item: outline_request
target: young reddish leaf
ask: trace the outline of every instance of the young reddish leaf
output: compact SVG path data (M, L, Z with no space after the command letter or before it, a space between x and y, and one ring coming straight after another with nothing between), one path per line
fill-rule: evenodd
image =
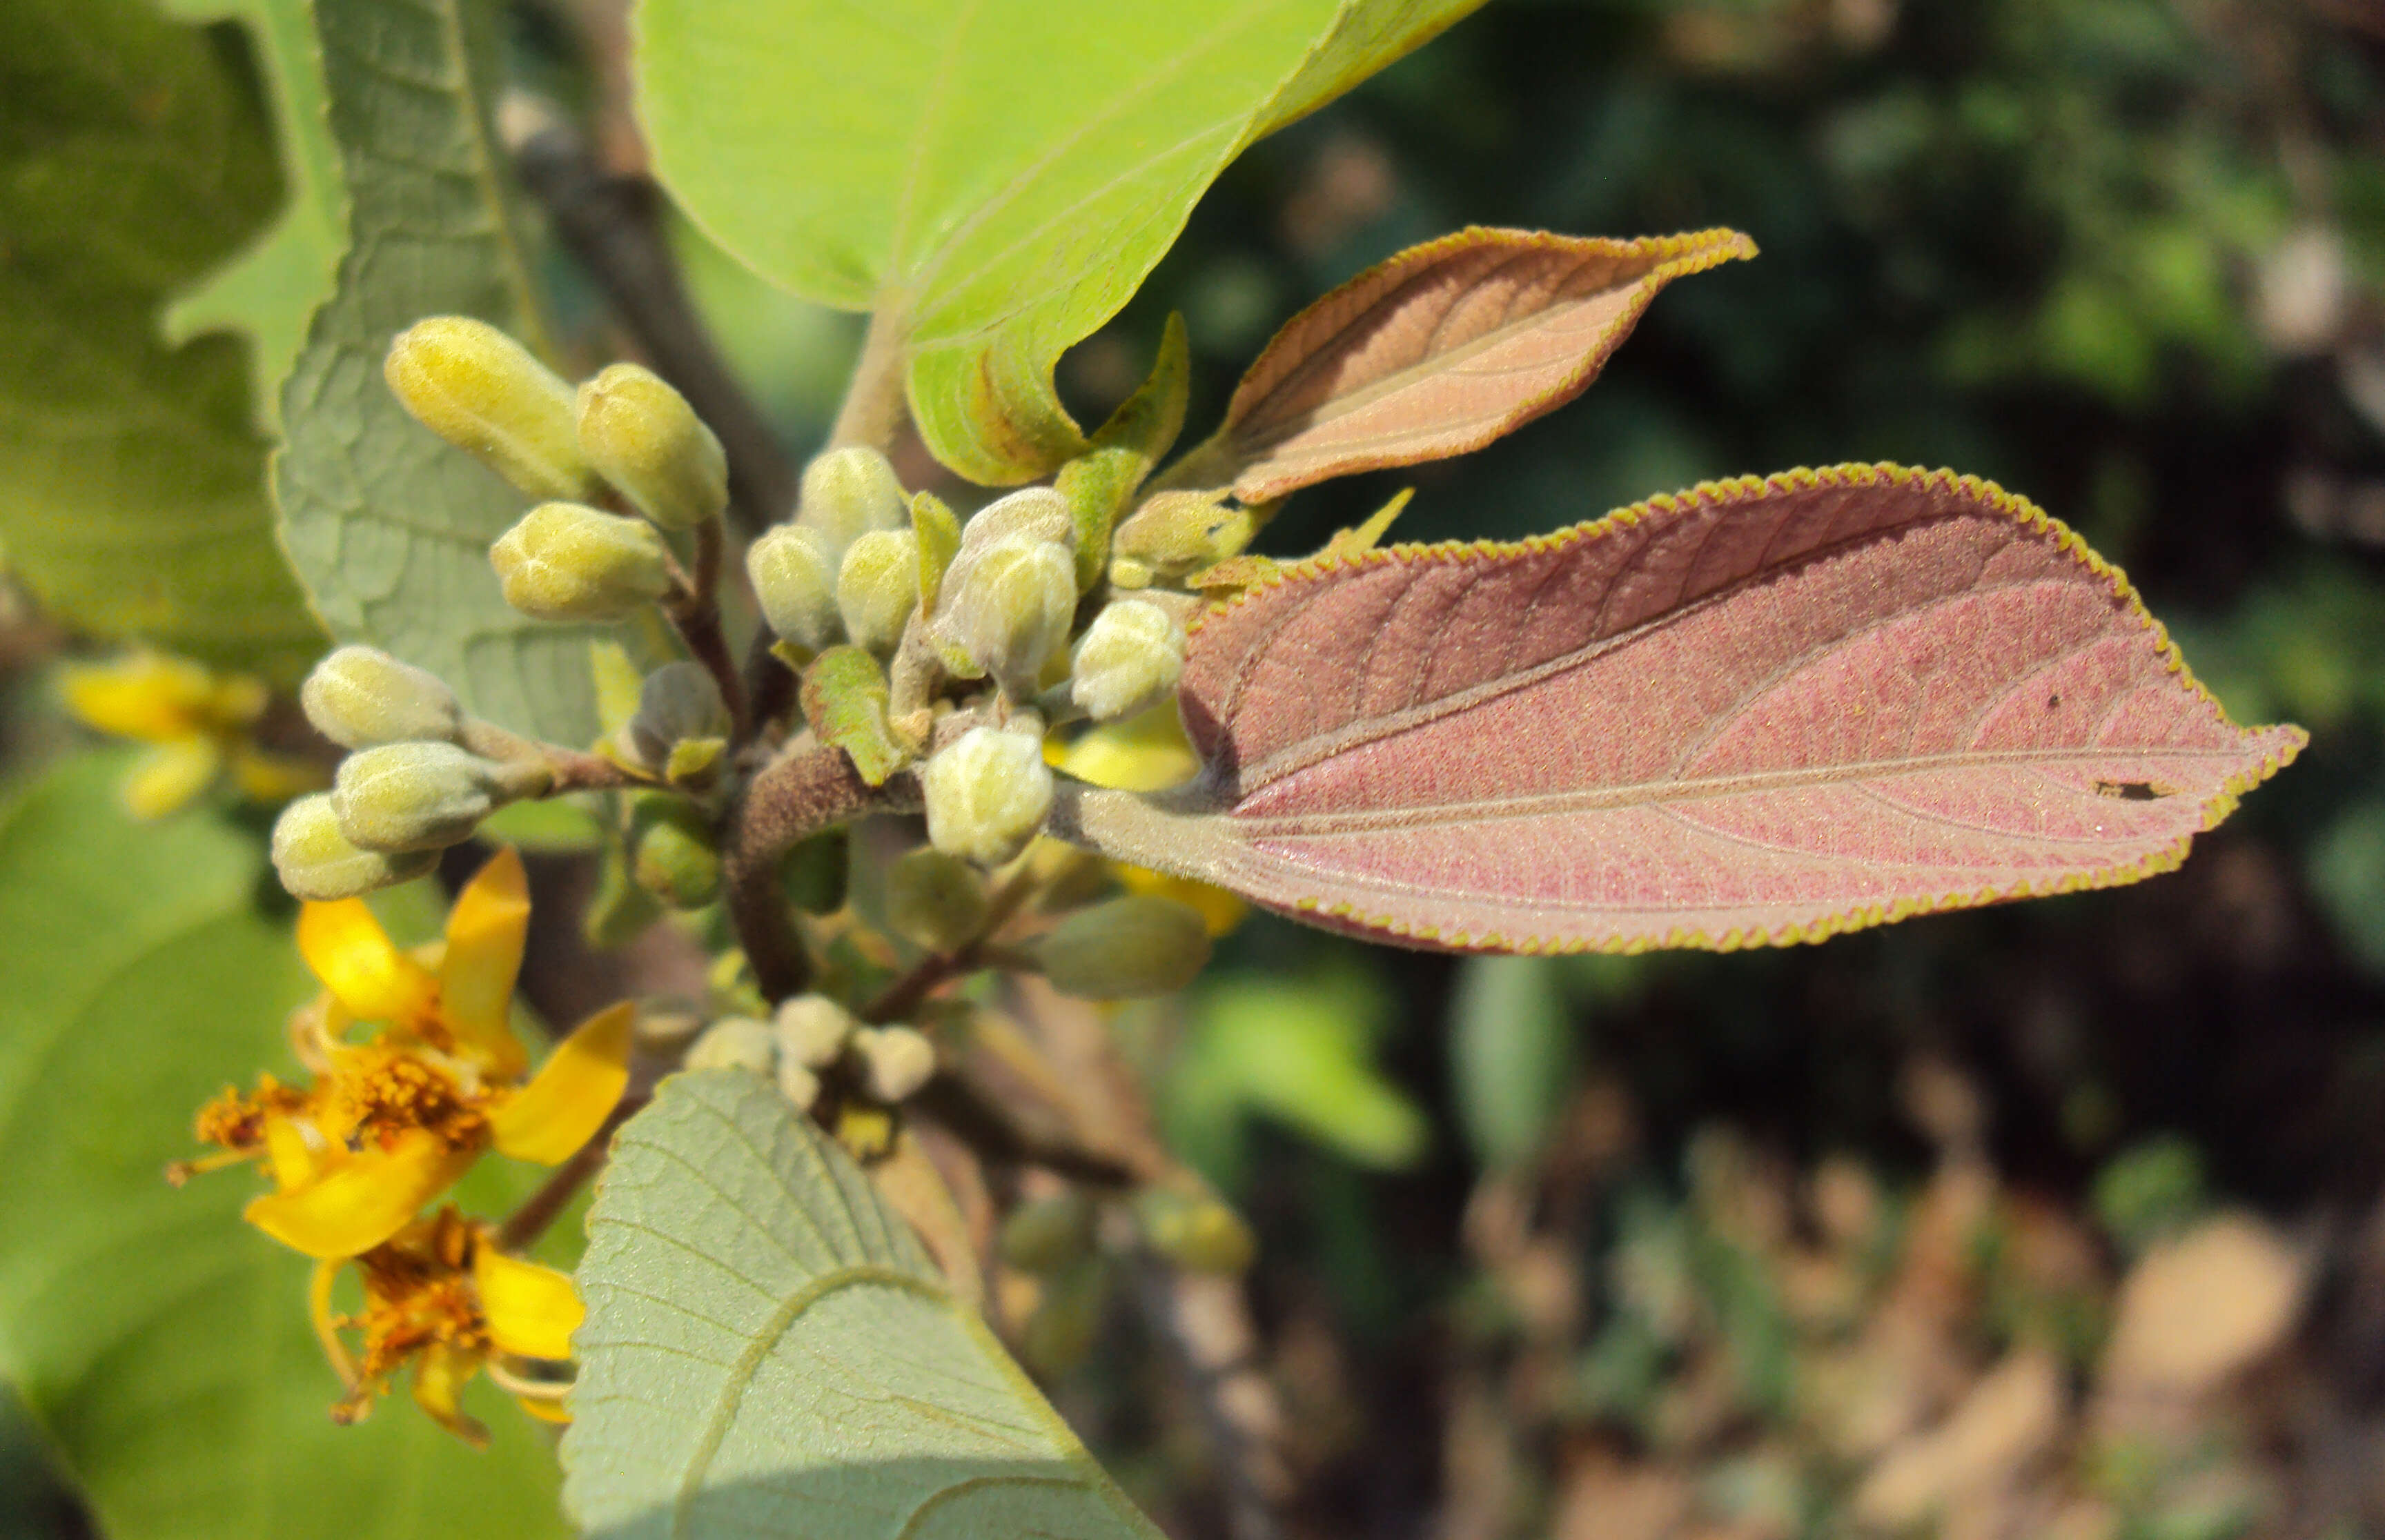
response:
M1472 228L1398 254L1317 301L1283 326L1240 382L1219 432L1167 478L1169 485L1231 488L1244 503L1265 502L1339 475L1433 460L1473 451L1567 402L1586 389L1656 294L1671 279L1756 253L1750 238L1728 229L1630 241L1576 238L1517 230Z
M1055 826L1118 859L1205 879L1315 923L1421 946L1479 950L1718 949L1806 940L1929 911L2132 881L2164 870L2306 741L2298 727L2236 728L2198 684L2120 575L2029 503L1977 479L1883 466L1702 485L1522 545L1407 546L1292 565L1206 615L1194 631L1179 700L1205 773L1185 789L1149 799L1068 785Z

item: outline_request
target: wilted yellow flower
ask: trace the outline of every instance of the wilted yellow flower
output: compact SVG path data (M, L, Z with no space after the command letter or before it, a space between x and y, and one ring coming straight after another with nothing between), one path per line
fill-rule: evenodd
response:
M412 1364L414 1401L443 1427L476 1446L486 1443L486 1430L461 1410L460 1395L473 1375L485 1369L537 1417L568 1422L557 1402L563 1385L524 1373L516 1360L566 1360L584 1310L568 1274L503 1253L491 1228L464 1218L452 1205L414 1223L359 1257L318 1261L310 1292L311 1323L345 1390L331 1410L334 1420L346 1424L362 1419L396 1373ZM362 1310L345 1315L331 1309L338 1273L352 1264L356 1269L365 1298ZM359 1336L357 1349L351 1353L344 1333Z
M220 675L188 660L143 650L106 663L69 664L61 670L60 691L69 712L94 729L154 745L136 764L122 789L126 804L135 816L148 820L174 812L203 795L227 772L244 796L276 804L326 784L324 770L307 760L260 750L251 734L270 698L264 683L245 675Z
M520 859L508 849L488 863L457 897L439 954L430 964L395 948L360 899L304 904L298 925L298 947L327 992L293 1019L293 1039L316 1081L303 1091L266 1076L253 1094L228 1091L199 1113L197 1136L224 1152L184 1167L181 1174L262 1156L276 1190L250 1202L244 1217L279 1241L321 1261L358 1257L395 1236L488 1149L548 1165L566 1160L596 1133L626 1087L633 1009L627 1001L593 1015L555 1049L534 1077L506 1022L530 913ZM358 1022L382 1024L368 1040L351 1040Z

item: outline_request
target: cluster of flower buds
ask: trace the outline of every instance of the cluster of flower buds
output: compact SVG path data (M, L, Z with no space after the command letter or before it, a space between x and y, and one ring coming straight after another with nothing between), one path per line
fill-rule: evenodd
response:
M727 504L727 465L720 443L680 393L650 370L628 363L610 366L575 389L501 330L468 317L438 317L420 321L395 338L385 363L386 380L415 417L540 503L493 544L490 554L507 603L539 619L587 622L616 621L672 592L676 578L663 531L689 529L718 521Z
M285 807L273 830L272 857L285 887L304 900L331 900L354 896L428 873L443 850L468 838L482 821L506 803L548 791L555 773L536 747L468 715L443 679L372 648L353 644L336 650L318 663L301 689L301 704L311 725L347 751L329 791L301 798Z
M1130 1203L1107 1211L1081 1190L1070 1189L1030 1199L1010 1211L996 1236L995 1254L1005 1266L1032 1280L1031 1302L1016 1330L1022 1357L1045 1374L1066 1373L1083 1360L1093 1343L1117 1273L1114 1253L1141 1248L1191 1272L1235 1275L1247 1270L1256 1256L1256 1239L1247 1223L1234 1210L1189 1175L1137 1191Z
M836 1073L874 1101L892 1107L917 1093L935 1073L937 1059L933 1042L918 1029L905 1025L873 1026L862 1024L845 1006L829 996L809 992L781 1001L768 1021L744 1016L727 1016L709 1025L689 1048L682 1063L689 1070L725 1068L742 1070L774 1080L783 1094L799 1109L809 1110L821 1096L824 1076Z

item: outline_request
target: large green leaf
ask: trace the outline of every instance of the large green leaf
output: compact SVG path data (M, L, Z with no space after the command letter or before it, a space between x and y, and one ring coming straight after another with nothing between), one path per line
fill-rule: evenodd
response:
M279 185L271 140L237 73L200 31L164 20L145 0L14 0L0 8L0 542L15 573L69 626L108 639L145 638L214 663L294 677L321 642L276 546L263 482L266 447L255 431L241 347L226 337L169 349L156 334L159 304L237 249L271 212Z
M1039 1535L1046 1540L1155 1540L1158 1533L1130 1506L969 1308L954 1300L918 1239L847 1157L758 1076L716 1070L666 1080L656 1103L622 1128L589 1220L589 1247L578 1278L590 1312L574 1343L582 1365L564 1448L567 1507L589 1533L609 1537L965 1540L976 1536Z
M316 309L331 296L345 233L345 205L339 156L328 125L321 58L310 0L162 0L169 13L195 20L238 19L245 23L255 43L281 149L288 194L275 221L242 251L174 303L166 315L166 330L173 341L229 328L245 332L251 342L251 377L260 423L278 425L280 391L294 363Z
M1118 5L1105 0L894 0L862 6L828 0L645 0L641 15L641 98L659 174L700 225L755 270L810 299L879 313L907 354L911 408L930 448L961 474L994 484L1030 479L1081 448L1080 433L1053 393L1052 367L1059 354L1116 313L1174 240L1198 195L1245 143L1319 105L1441 31L1482 0L1192 0L1186 4Z
M113 1540L410 1539L431 1534L522 1540L559 1533L548 1440L517 1410L487 1397L495 1447L484 1455L468 1449L398 1399L356 1428L334 1427L326 1410L340 1390L305 1322L307 1262L240 1223L239 1209L257 1186L244 1171L201 1178L178 1192L161 1179L166 1161L187 1153L191 1112L223 1084L268 1067L289 1074L281 1022L311 990L283 923L255 913L262 861L254 840L204 816L134 826L119 809L120 756L106 753L63 763L0 813L0 1377L16 1381Z
M341 640L368 641L448 678L476 712L509 727L576 745L596 731L585 629L533 621L504 604L486 549L527 507L523 496L411 418L384 385L381 366L393 334L428 314L475 315L539 344L538 309L483 99L493 79L489 6L475 0L315 0L332 134L340 148L351 206L349 240L334 296L317 315L282 398L286 442L275 476L290 553L322 615Z

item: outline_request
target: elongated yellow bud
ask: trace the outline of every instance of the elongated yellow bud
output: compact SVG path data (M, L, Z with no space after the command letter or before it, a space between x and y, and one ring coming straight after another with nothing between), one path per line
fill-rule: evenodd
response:
M771 1076L776 1065L776 1051L768 1025L750 1017L731 1016L719 1019L705 1029L691 1046L681 1063L689 1071L729 1068L744 1070L759 1075Z
M988 866L1001 865L1017 856L1041 828L1054 799L1054 782L1043 757L1039 736L978 726L930 757L922 774L926 816L931 843L941 852Z
M701 813L684 799L665 793L649 793L639 797L631 815L632 875L636 883L674 909L692 910L711 902L719 888L720 861L711 831Z
M1256 1238L1246 1223L1225 1203L1212 1195L1154 1187L1139 1192L1132 1206L1138 1226L1149 1247L1179 1265L1193 1271L1231 1274L1245 1272L1256 1257Z
M1087 628L1072 655L1070 689L1073 700L1097 722L1113 722L1133 716L1171 698L1182 673L1187 638L1181 622L1156 604L1135 600L1106 604Z
M331 740L349 750L412 740L455 740L462 731L463 714L456 692L437 677L369 646L351 645L338 648L317 664L301 688L301 705L309 722Z
M837 1062L859 1025L853 1013L834 999L816 993L794 996L780 1003L773 1016L773 1029L782 1062L792 1062L817 1072Z
M818 530L799 525L779 525L767 531L747 549L748 574L767 624L784 641L815 654L835 644L842 636L842 621L835 596L836 571L828 539Z
M920 586L918 538L911 529L868 531L855 540L845 551L837 583L837 602L847 636L856 644L882 657L892 654L902 640L905 627L917 604Z
M285 888L302 900L327 901L355 897L425 876L437 865L438 850L394 853L366 850L351 841L342 830L329 793L298 798L284 809L274 825L271 842L272 862Z
M378 746L351 753L340 764L330 799L343 831L351 841L363 849L397 852L441 849L465 840L495 808L550 781L552 774L537 764L506 764L477 756L443 741L418 741Z
M897 1025L882 1027L860 1027L851 1036L851 1049L862 1066L864 1081L872 1097L890 1104L902 1101L917 1092L932 1076L937 1062L931 1040L913 1027Z
M622 618L641 605L660 598L670 588L665 549L656 529L643 520L618 516L581 503L556 502L535 507L491 546L491 556L507 604L535 618L562 621L606 621Z
M931 952L950 953L977 938L987 920L991 909L980 876L968 863L934 848L911 851L893 863L887 871L885 899L886 924L895 934Z
M430 317L395 337L384 363L384 379L407 411L450 443L472 453L514 486L537 498L583 500L599 494L600 481L580 449L572 389L515 340L494 327L468 317Z
M1000 542L969 565L959 588L949 595L943 623L964 651L1016 700L1031 697L1043 664L1067 639L1077 603L1073 558L1066 546L1054 542L1021 539Z
M831 564L839 560L852 542L867 532L907 527L909 520L909 500L885 454L864 445L830 450L812 460L802 473L797 523L820 534Z
M667 528L689 528L719 517L727 504L727 465L721 444L678 391L648 368L627 363L611 365L579 388L576 400L578 442L590 464L650 519Z

